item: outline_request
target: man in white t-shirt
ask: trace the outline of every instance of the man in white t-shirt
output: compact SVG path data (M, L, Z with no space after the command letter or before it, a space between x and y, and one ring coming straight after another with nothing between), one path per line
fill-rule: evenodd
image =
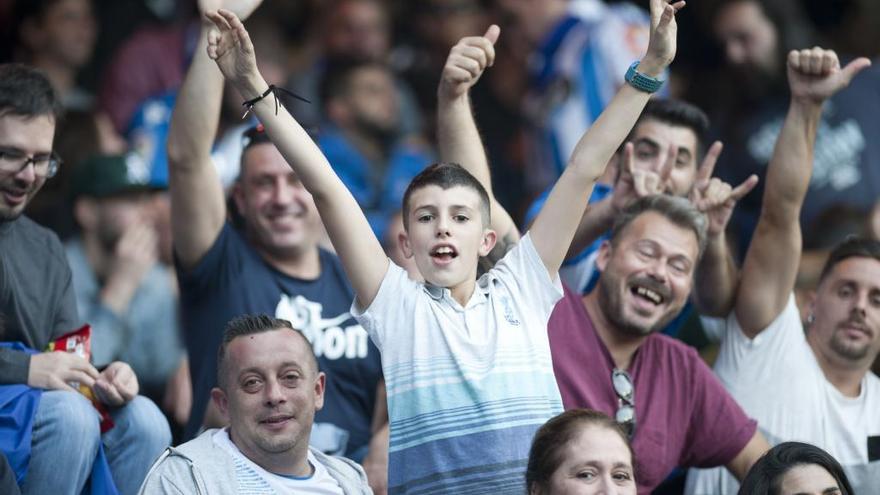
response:
M229 428L208 430L198 437L175 448L169 448L153 465L141 489L140 494L164 494L197 493L250 495L284 493L332 495L362 495L371 494L363 468L347 459L328 456L308 446L315 412L323 406L325 375L320 370L308 339L287 321L263 315L234 318L227 326L218 355L218 387L212 390L212 399L229 424Z
M862 57L841 68L835 53L817 48L789 53L787 70L791 95L790 107L768 169L762 214L744 263L735 309L728 319L715 369L721 380L748 413L759 421L759 425L770 442L802 441L814 444L834 455L846 469L856 493L875 493L880 484L880 379L869 370L880 350L880 242L864 239L850 239L835 248L823 270L806 326L802 323L792 295L801 249L800 210L809 185L817 127L825 100L846 86L870 62ZM717 494L736 493L736 482L720 470L691 472L687 494Z

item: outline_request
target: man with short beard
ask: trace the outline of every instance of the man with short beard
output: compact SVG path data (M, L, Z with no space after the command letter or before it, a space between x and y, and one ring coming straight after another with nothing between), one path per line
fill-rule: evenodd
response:
M730 183L737 183L753 173L764 179L784 119L789 95L786 80L785 55L791 49L815 45L814 41L802 35L807 31L800 24L796 9L791 7L792 2L776 0L721 0L707 4L712 34L724 49L727 70L722 74L721 85L695 88L695 92L701 92L713 122L713 133L725 142L725 153L719 158L717 169L720 178ZM805 201L800 213L806 242L819 233L812 225L829 208L844 205L865 214L870 212L880 188L880 176L876 172L876 165L880 160L880 141L871 138L878 133L877 109L880 105L880 97L876 89L880 84L880 69L874 67L865 70L846 90L836 93L824 107L818 127L814 169ZM761 214L761 185L759 191L743 199L730 222L741 242L740 249L744 252ZM803 2L821 4L826 2Z
M310 341L289 322L264 315L246 315L231 320L224 332L217 359L218 386L211 391L212 399L230 425L226 428L207 430L198 437L175 448L168 448L151 469L140 491L144 495L189 493L224 494L287 493L326 495L372 495L362 468L351 460L328 456L308 445L315 413L323 407L326 375L320 371Z
M796 440L815 444L835 457L845 469L856 493L876 493L880 483L880 379L869 370L880 351L880 241L852 237L833 249L823 269L807 320L803 325L792 293L797 275L802 245L800 212L808 192L824 103L871 63L862 57L841 68L835 52L815 48L790 52L786 64L791 97L789 109L769 167L760 219L743 265L734 311L727 317L715 371L743 408L760 422L761 428L771 443ZM688 494L736 494L738 486L723 473L713 470L693 472L688 481Z
M376 236L382 236L387 229L390 217L399 210L405 188L414 177L432 160L425 150L411 142L400 141L400 96L389 67L382 63L343 58L328 59L320 85L320 98L325 121L317 140L317 144L365 212Z
M680 312L691 290L694 272L706 243L706 218L687 199L668 195L653 195L638 199L625 208L617 218L609 239L602 244L596 260L600 275L595 289L582 298L568 288L564 298L557 304L548 324L554 369L565 408L589 408L609 414L629 430L637 464L639 494L651 493L676 467L703 466L725 466L740 479L768 446L756 427L718 381L693 348L658 332Z
M135 493L146 472L146 466L172 441L167 421L150 400L138 395L138 379L128 364L115 360L100 372L85 358L71 352L52 352L48 345L82 325L77 311L70 270L58 237L22 214L28 203L61 166L59 157L53 152L54 133L60 107L55 91L43 73L19 64L0 64L0 312L5 322L0 351L0 384L19 387L2 387L5 396L0 440L25 494L80 494L95 466L108 465L113 478L105 482L116 485L122 495ZM98 401L107 406L115 426L101 434L100 417L90 401L76 389L80 386L91 388ZM11 393L28 396L16 402L5 402ZM103 463L99 454L102 444L108 462Z

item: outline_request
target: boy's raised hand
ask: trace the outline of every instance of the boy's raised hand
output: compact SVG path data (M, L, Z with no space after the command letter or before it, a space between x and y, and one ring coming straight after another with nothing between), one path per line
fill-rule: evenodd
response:
M216 27L208 33L208 43L207 52L209 57L216 62L224 77L235 85L244 99L258 96L266 88L257 88L260 77L257 67L254 47L248 33L239 19L233 12L223 9L212 12L207 12L206 16Z
M670 2L666 0L650 0L650 7L651 25L649 42L646 54L639 65L639 71L650 76L659 76L675 57L677 44L677 26L675 18L675 13L686 5L684 0Z
M485 69L494 63L495 53L494 45L500 35L500 28L493 23L483 36L464 37L451 50L442 72L438 93L439 97L443 98L452 99L466 95L469 90L477 81Z

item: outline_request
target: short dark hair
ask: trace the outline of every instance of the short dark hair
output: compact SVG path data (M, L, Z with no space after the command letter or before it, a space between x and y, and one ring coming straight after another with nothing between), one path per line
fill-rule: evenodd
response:
M447 190L453 187L462 186L474 190L480 198L480 210L483 226L487 227L491 224L490 209L490 201L487 191L477 179L459 164L448 162L441 162L430 165L412 179L403 196L402 207L404 228L408 231L410 206L409 202L412 195L416 190L433 185L439 186L442 190Z
M388 72L389 68L380 62L360 59L348 56L337 56L327 60L319 85L319 98L322 109L326 109L330 101L346 95L350 92L352 78L358 71L373 68Z
M682 100L672 99L651 99L644 108L630 134L630 138L639 124L649 120L654 120L668 125L687 128L693 132L696 138L697 152L701 156L704 149L706 136L711 122L705 112L695 105Z
M234 318L228 322L224 330L223 337L217 356L217 382L219 387L225 390L226 386L224 367L227 347L233 340L239 337L276 330L289 329L300 336L308 347L310 359L316 373L320 370L310 342L302 332L294 328L290 321L283 319L275 318L265 314L256 314L254 315L242 315Z
M825 451L813 445L799 442L784 442L770 449L753 465L741 483L738 495L776 495L780 493L781 483L785 474L794 467L808 465L817 465L829 472L836 481L842 495L853 495L853 490L840 463Z
M872 258L880 263L880 240L877 240L863 237L851 236L836 246L830 254L821 272L819 279L820 283L827 277L837 264L849 258L857 257Z
M578 430L585 426L593 426L611 431L619 435L629 451L633 466L635 462L633 450L627 435L618 423L604 413L587 409L571 409L552 418L539 428L534 437L531 445L525 477L527 494L534 487L547 487L553 474L564 461L563 454L565 447L576 435Z
M617 217L611 230L609 241L615 246L621 235L636 218L647 212L655 212L661 215L677 226L691 230L695 234L698 244L698 260L702 254L706 244L707 232L707 219L688 199L664 194L657 194L640 198L625 207Z
M56 120L62 115L62 107L56 93L48 79L42 71L22 64L13 63L9 64L0 64L0 116L11 115L28 118L42 116L48 116Z

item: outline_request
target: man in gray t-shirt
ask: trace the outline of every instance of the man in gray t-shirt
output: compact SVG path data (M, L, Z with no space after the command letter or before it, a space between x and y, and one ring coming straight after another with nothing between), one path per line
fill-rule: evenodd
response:
M150 463L171 440L167 422L152 402L138 395L138 380L129 365L115 361L99 372L85 359L68 352L43 352L52 341L78 327L81 323L77 314L69 267L57 236L22 215L23 210L44 183L56 173L61 162L52 150L55 127L59 106L55 93L43 74L24 65L0 65L0 254L0 312L6 324L0 339L5 343L19 342L37 353L0 348L0 384L24 384L43 391L32 413L18 418L31 429L30 459L19 450L6 452L24 493L79 493L89 477L99 446L103 444L111 472L125 474L114 479L121 494L135 493ZM99 428L99 418L90 402L70 385L73 381L92 389L98 401L106 405L116 426L102 435Z

